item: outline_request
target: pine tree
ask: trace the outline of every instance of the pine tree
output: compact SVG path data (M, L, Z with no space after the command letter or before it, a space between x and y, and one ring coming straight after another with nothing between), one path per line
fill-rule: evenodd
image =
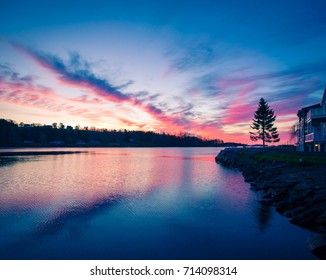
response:
M257 109L254 115L253 124L249 126L257 132L249 132L251 141L258 141L259 139L263 141L263 146L265 149L266 142L269 143L279 142L280 140L279 135L277 129L274 125L276 118L274 112L263 98L261 98Z

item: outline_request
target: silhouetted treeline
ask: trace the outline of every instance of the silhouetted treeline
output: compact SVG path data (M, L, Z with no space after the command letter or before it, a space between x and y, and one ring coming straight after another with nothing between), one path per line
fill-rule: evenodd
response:
M123 147L205 147L222 146L224 141L217 139L211 140L199 138L186 133L181 133L177 136L164 133L147 132L141 131L118 130L96 129L95 127L87 128L89 127L80 128L79 126L73 127L55 123L51 125L29 124L22 123L18 124L11 120L0 119L0 147L38 147L61 146L69 147L80 146Z

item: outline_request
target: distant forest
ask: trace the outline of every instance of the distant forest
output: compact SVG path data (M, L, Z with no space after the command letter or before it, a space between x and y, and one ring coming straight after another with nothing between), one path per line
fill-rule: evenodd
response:
M78 126L73 127L55 123L51 125L31 124L17 123L11 120L0 119L0 147L53 147L57 146L64 147L76 147L80 146L91 147L210 147L230 145L238 145L238 143L225 143L221 140L217 139L212 140L208 139L204 139L185 133L181 133L178 135L172 135L164 133L122 130L113 130L90 128L86 127L82 128Z

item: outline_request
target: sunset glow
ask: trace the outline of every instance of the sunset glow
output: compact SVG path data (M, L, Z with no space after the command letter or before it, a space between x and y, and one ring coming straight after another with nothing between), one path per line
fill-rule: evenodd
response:
M275 1L261 5L259 1L248 3L240 1L235 5L227 1L155 1L79 1L77 5L57 0L55 6L45 1L14 1L0 4L0 118L11 119L17 122L51 124L55 122L73 126L165 132L173 134L187 132L198 136L251 144L249 137L250 125L260 97L265 98L277 116L276 123L281 136L281 145L289 142L289 129L297 119L296 113L301 107L319 102L326 84L326 20L324 15L325 5L324 1Z

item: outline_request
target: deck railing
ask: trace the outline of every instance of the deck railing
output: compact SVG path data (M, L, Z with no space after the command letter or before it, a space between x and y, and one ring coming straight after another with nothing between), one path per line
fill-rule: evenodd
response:
M312 109L307 112L307 120L311 119L320 118L326 118L326 107L322 107L320 108L316 108Z
M326 132L313 132L309 134L308 133L305 137L305 141L307 142L318 141L326 141Z

